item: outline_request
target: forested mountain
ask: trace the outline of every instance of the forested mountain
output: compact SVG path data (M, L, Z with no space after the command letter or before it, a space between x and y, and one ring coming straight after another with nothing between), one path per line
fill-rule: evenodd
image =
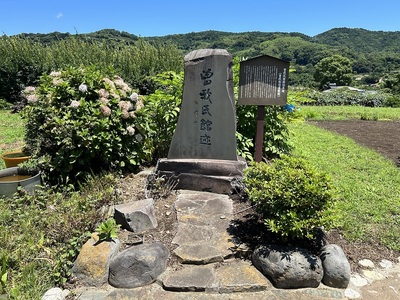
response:
M208 31L169 35L158 37L141 37L125 32L112 29L105 29L87 34L65 34L57 32L46 34L21 34L20 36L45 44L53 43L73 36L86 41L92 41L112 45L124 44L129 45L133 44L139 40L144 40L152 43L168 45L173 44L182 52L182 56L192 50L203 48L221 48L226 49L236 57L253 57L265 54L280 58L291 62L292 72L290 79L292 84L308 84L312 79L315 65L324 58L337 54L349 58L352 62L354 74L367 74L376 80L389 73L400 70L400 32L371 31L363 29L335 28L312 37L299 33L269 32L248 32L236 33L216 31Z
M335 28L312 37L299 33L269 32L247 32L237 33L217 31L212 30L208 31L169 35L158 37L142 37L143 40L154 41L169 42L177 45L179 49L185 52L201 48L224 48L234 54L238 52L255 50L258 51L262 50L262 44L269 41L293 38L294 44L297 41L308 42L314 45L322 45L334 47L346 48L358 52L367 53L379 51L400 53L400 31L373 31L357 28L353 29L347 28ZM76 35L89 40L122 42L129 44L134 43L140 37L123 31L119 31L112 29L104 29L92 33L84 34L77 33ZM49 43L70 37L72 35L68 33L53 32L48 34L23 33L18 36L29 38L38 42Z
M112 29L104 29L92 33L86 34L82 34L76 33L74 36L76 36L86 40L96 41L103 42L112 42L128 44L132 44L139 39L139 37L124 31L119 31ZM40 43L47 45L73 36L69 33L52 32L47 34L33 33L24 33L17 35L23 38L27 38Z
M367 53L373 51L387 51L400 52L400 31L393 32L377 31L370 31L362 29L336 28L320 34L314 37L314 40L318 43L334 46L344 46L353 50Z

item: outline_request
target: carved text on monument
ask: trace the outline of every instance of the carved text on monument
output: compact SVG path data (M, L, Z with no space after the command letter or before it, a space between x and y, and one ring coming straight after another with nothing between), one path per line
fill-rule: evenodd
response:
M200 91L199 95L201 100L201 112L202 118L200 121L200 145L211 146L211 141L212 121L207 117L212 116L210 111L212 104L212 93L211 88L205 88ZM211 85L212 81L211 78L213 75L212 69L206 69L208 70L203 70L201 74L200 73L200 78L203 82L203 87Z

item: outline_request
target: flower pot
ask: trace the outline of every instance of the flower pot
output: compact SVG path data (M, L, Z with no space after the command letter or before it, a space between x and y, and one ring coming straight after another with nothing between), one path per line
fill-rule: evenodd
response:
M6 168L16 167L19 163L23 162L29 159L31 157L20 151L14 151L12 152L7 152L2 154L1 157L4 161L6 166Z
M33 194L36 189L40 186L41 180L40 173L38 172L29 173L22 169L18 167L13 167L1 170L0 171L0 197L2 196L11 197L17 190L19 186L23 187L28 193Z

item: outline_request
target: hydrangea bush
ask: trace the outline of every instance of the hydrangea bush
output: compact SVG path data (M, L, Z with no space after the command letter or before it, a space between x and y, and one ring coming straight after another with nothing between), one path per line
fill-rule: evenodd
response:
M40 78L38 87L27 87L23 93L28 103L23 112L23 116L26 120L26 134L25 139L26 149L36 160L46 179L51 184L64 184L68 182L76 183L88 173L97 173L103 170L119 170L124 167L132 170L142 162L146 155L143 149L144 133L139 124L135 113L143 107L141 97L126 84L123 79L115 75L111 70L109 74L104 74L93 68L71 68L44 75Z

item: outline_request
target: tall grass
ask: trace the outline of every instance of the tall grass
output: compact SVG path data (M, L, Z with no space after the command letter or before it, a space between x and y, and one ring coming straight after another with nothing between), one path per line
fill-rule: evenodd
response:
M338 193L338 199L333 213L339 227L347 238L351 240L357 240L372 243L379 243L395 250L400 250L400 170L393 163L376 152L360 146L351 139L305 123L298 122L290 124L291 140L294 146L294 155L304 157L322 171L326 172L330 175Z
M152 43L139 39L132 45L99 42L73 36L67 39L61 40L48 45L43 45L25 38L1 36L0 41L0 97L11 102L17 102L20 91L27 85L34 85L38 77L43 73L66 68L67 66L80 67L95 65L99 69L104 71L112 67L130 86L139 87L148 76L153 76L165 71L172 71L179 72L183 70L183 55L174 45L157 42Z

